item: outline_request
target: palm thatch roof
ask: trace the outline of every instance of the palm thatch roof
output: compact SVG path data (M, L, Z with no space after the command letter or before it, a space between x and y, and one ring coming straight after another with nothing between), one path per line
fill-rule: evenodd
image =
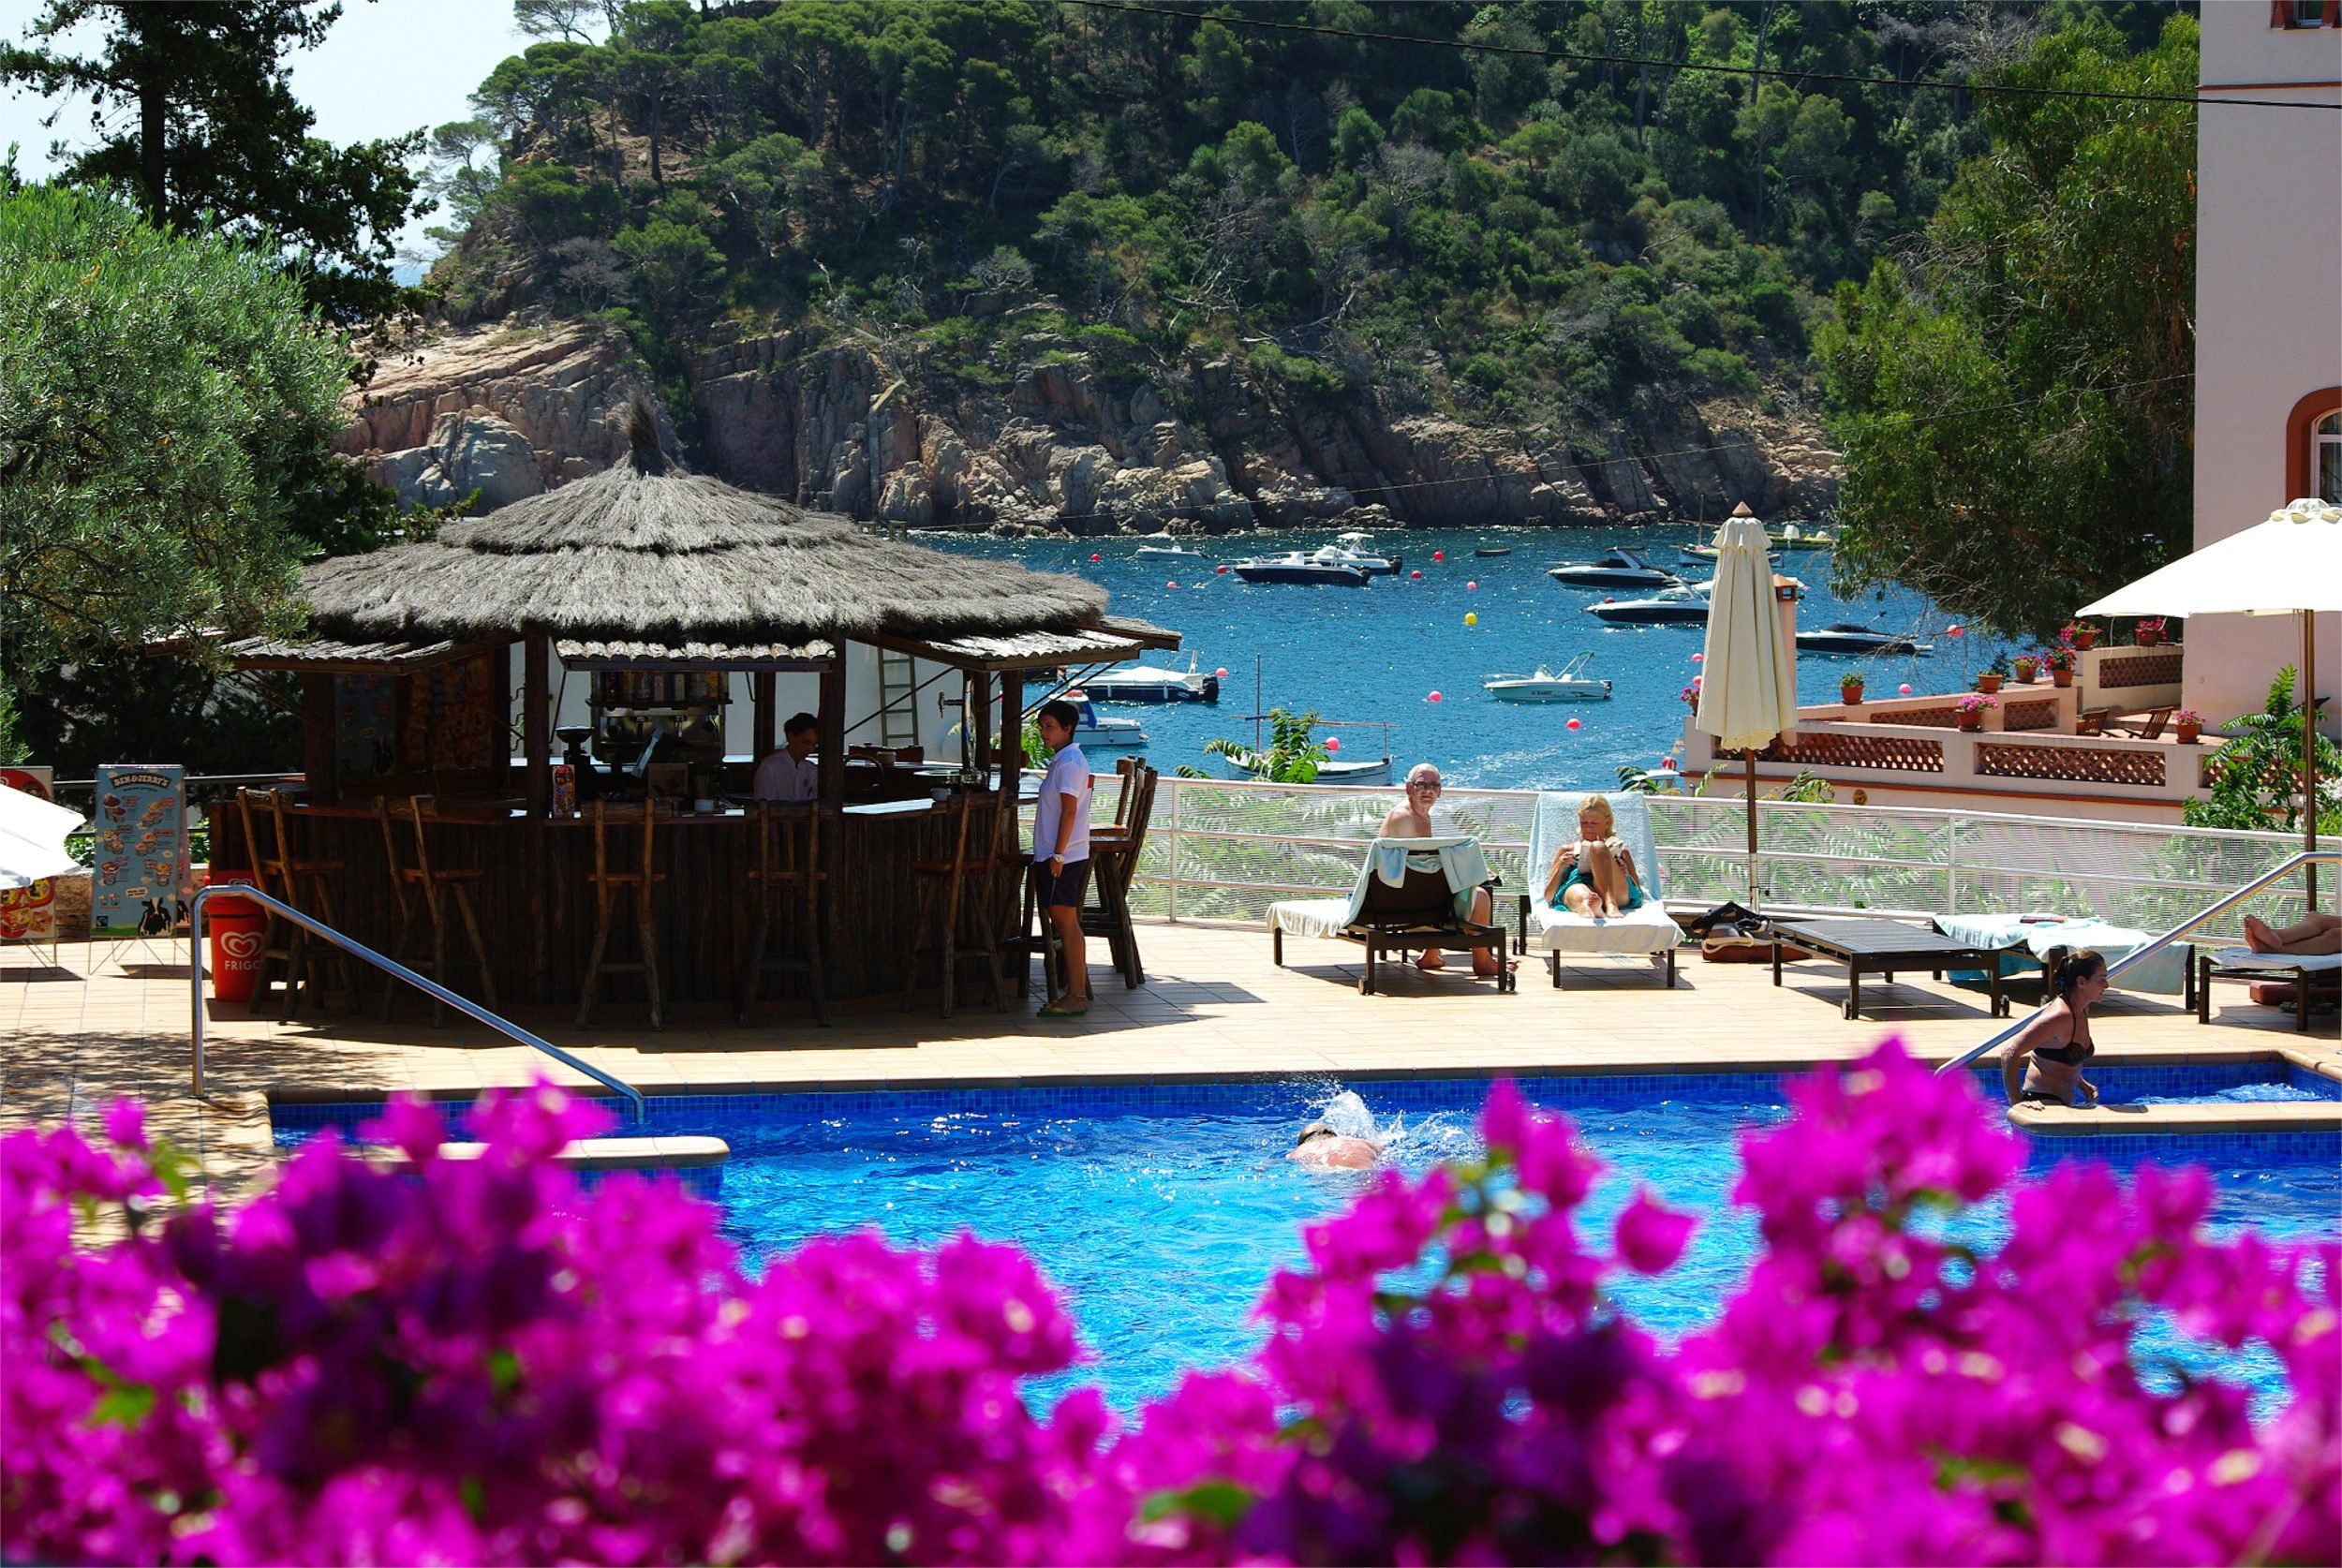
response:
M339 637L437 638L544 632L573 640L787 643L867 639L881 633L926 637L1065 629L1094 624L1107 606L1104 591L1080 580L877 539L839 516L812 512L678 468L660 453L647 418L637 418L633 451L603 473L443 527L435 540L313 563L303 575L318 629Z

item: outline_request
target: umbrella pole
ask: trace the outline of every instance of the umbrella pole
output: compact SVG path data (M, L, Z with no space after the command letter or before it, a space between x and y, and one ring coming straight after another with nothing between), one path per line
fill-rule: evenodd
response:
M1758 893L1757 864L1756 786L1756 754L1755 748L1743 748L1746 790L1746 831L1750 906L1753 911L1761 908Z
M2304 850L2314 852L2318 846L2318 800L2315 758L2318 710L2315 685L2315 614L2309 611L2300 612L2303 630L2303 652L2298 696L2304 722L2302 774L2304 795ZM2317 868L2314 863L2305 866L2308 908L2314 911L2318 901Z

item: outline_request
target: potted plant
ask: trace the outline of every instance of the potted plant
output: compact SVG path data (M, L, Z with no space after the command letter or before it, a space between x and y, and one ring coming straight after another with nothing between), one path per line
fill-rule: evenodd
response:
M1954 705L1958 726L1961 730L1973 732L1981 730L1985 712L1998 705L1994 697L1979 692L1963 695Z
M1862 702L1865 684L1865 673L1858 669L1842 674L1840 683L1842 703L1849 706L1858 705Z
M2011 671L2008 655L2004 653L1995 658L1992 664L1975 676L1975 688L1977 692L1988 695L1998 691L2004 680Z
M2167 626L2166 620L2161 617L2148 617L2136 622L2135 634L2137 645L2143 647L2157 646L2162 642Z
M2078 651L2087 651L2095 646L2098 636L2098 629L2093 625L2079 621L2068 625L2060 633L2060 643Z
M2041 666L2040 658L2035 655L2029 654L2016 657L2012 661L2012 678L2020 684L2032 684L2038 679Z
M2192 744L2198 741L2203 725L2203 716L2197 710L2189 708L2181 708L2172 715L2176 740L2183 744Z
M2061 645L2045 652L2044 657L2050 670L2053 685L2058 688L2068 688L2072 684L2077 656L2074 648Z
M1696 677L1678 694L1687 706L1697 709L1700 695L1700 679Z

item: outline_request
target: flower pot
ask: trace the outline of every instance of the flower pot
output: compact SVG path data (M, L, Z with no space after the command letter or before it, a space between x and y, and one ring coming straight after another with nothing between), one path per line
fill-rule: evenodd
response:
M1982 712L1967 712L1957 714L1957 725L1960 730L1969 732L1979 732L1982 727Z
M2193 744L2197 742L2201 732L2201 725L2182 723L2176 726L2175 732L2177 741L2182 744Z
M2052 672L2053 686L2062 688L2071 687L2075 673L2070 669L2058 669Z
M1842 686L1841 695L1843 703L1849 706L1858 705L1862 702L1864 688L1859 684L1851 686Z
M2038 680L2039 671L2037 665L2019 663L2014 670L2012 678L2019 684L2026 685L2033 684Z
M1991 673L1979 673L1975 678L1975 688L1979 693L1990 695L1998 692L2001 688L2003 677L1999 674Z
M2142 629L2137 629L2136 636L2137 645L2141 647L2155 647L2162 642L2162 632Z
M2094 647L2098 636L2098 629L2094 627L2076 627L2073 636L2073 644L2077 651L2086 651Z

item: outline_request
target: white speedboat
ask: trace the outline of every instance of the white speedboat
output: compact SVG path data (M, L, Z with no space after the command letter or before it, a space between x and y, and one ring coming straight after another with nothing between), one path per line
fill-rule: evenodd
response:
M1149 737L1138 719L1100 716L1093 701L1084 690L1075 690L1066 695L1080 714L1074 736L1075 743L1087 749L1118 750L1142 749L1149 745Z
M1084 689L1093 701L1118 703L1218 702L1221 686L1217 674L1197 670L1197 656L1191 651L1190 667L1185 671L1144 664L1118 667L1089 677L1084 683Z
M1202 552L1177 545L1142 545L1134 552L1140 555L1161 556L1203 559Z
M1242 581L1249 583L1365 587L1371 575L1365 566L1339 559L1327 555L1335 547L1328 546L1312 555L1296 550L1280 556L1262 557L1232 563L1229 570Z
M1932 655L1932 644L1919 643L1909 637L1852 623L1838 623L1827 628L1797 631L1795 641L1798 651L1828 655L1860 655L1868 654L1919 656Z
M1319 762L1315 782L1322 784L1388 784L1391 780L1391 760L1386 756L1374 760L1355 760L1330 756ZM1234 777L1267 778L1271 764L1266 755L1246 749L1222 758L1224 768Z
M1583 587L1667 588L1679 581L1675 574L1656 566L1639 550L1615 547L1592 563L1561 563L1549 569L1546 575L1564 586Z
M1609 700L1613 692L1610 681L1588 677L1580 673L1592 656L1587 653L1569 662L1562 673L1551 673L1540 664L1533 675L1492 674L1484 681L1482 688L1496 700L1529 703L1568 703Z
M1362 531L1351 531L1338 535L1334 544L1323 546L1312 554L1315 559L1337 561L1364 568L1371 575L1395 575L1403 567L1403 557L1396 555L1385 555L1375 548L1374 535Z
M1709 594L1712 584L1704 582L1694 584L1676 584L1650 597L1625 599L1608 599L1588 606L1588 612L1608 623L1634 625L1705 625L1711 611Z

